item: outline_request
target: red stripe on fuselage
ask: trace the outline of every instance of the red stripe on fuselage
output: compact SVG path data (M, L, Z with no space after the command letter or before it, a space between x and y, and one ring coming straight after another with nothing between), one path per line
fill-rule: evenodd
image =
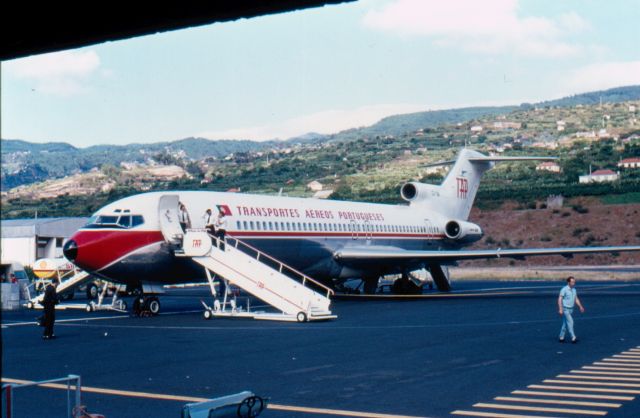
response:
M164 241L164 237L160 231L142 231L100 230L80 230L70 238L77 242L78 249L78 253L74 263L85 270L92 271L96 271L101 269L128 254L142 247L158 242Z

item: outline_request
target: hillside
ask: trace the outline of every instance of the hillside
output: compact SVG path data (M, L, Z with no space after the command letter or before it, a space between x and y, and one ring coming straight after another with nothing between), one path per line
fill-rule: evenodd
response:
M161 142L150 144L131 144L122 146L112 145L98 145L85 148L77 148L65 143L52 143L40 144L17 140L2 139L2 190L7 190L17 186L66 176L107 165L117 166L124 162L133 163L147 163L151 162L174 163L176 158L185 158L191 160L198 160L205 157L222 158L231 154L267 149L275 144L271 142L264 142L225 140L213 141L202 138L188 138L171 142Z
M501 248L518 248L631 245L640 245L640 203L628 204L603 204L598 198L578 198L565 203L565 207L558 209L536 209L518 210L513 202L507 202L498 210L482 210L474 208L469 219L481 226L485 234L483 239L474 245L472 249ZM577 255L569 260L560 256L546 257L531 257L523 261L506 259L463 262L460 266L553 266L576 265L605 265L609 264L628 265L640 265L640 252L625 252L617 254ZM572 206L578 207L581 211L576 211Z
M5 191L17 186L85 172L107 165L118 166L122 163L140 163L181 164L186 170L189 163L210 159L232 158L240 153L240 162L251 160L251 153L285 152L292 147L304 147L308 151L328 143L346 143L380 137L407 142L416 136L423 136L429 141L414 141L413 145L424 147L449 147L464 143L470 139L468 123L510 118L519 123L525 123L521 132L523 136L540 136L554 131L556 121L564 116L561 111L554 112L554 107L587 106L602 102L608 106L625 101L640 100L640 86L629 86L604 91L592 92L535 104L524 104L519 106L477 107L431 111L388 117L369 127L352 129L331 135L308 134L284 141L271 141L265 142L221 140L214 141L202 138L190 138L169 142L160 142L151 144L105 145L77 148L62 142L39 144L13 139L2 139L2 158L1 189ZM581 129L594 129L601 124L602 116L599 112L596 118L567 118L567 132L575 132ZM510 135L496 135L492 138L487 131L479 140L503 140ZM534 113L541 108L545 109L546 119ZM530 122L535 122L526 130L525 126Z

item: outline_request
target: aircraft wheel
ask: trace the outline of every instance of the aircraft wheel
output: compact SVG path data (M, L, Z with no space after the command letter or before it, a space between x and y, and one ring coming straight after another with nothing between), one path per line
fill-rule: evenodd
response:
M203 316L204 314L204 319L209 320L213 317L212 313L209 309L205 310Z
M367 277L363 277L364 285L364 290L363 288L365 294L375 294L378 288L379 278L378 276L365 276Z
M85 311L89 313L93 312L93 306L91 304L87 304L85 307Z
M296 317L298 322L305 322L307 321L307 317L306 313L302 312L299 312Z
M150 297L146 302L146 306L149 312L153 315L158 315L160 311L160 303L157 297Z
M34 307L34 306L33 302L28 302L26 305L27 308L29 309L33 309Z
M95 283L91 283L87 286L86 291L87 300L88 299L93 300L97 298L98 296L99 290Z

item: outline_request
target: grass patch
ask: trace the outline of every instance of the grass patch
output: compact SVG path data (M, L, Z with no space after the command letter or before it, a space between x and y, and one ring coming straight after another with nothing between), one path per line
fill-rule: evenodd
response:
M602 196L600 199L603 204L623 204L636 203L640 203L640 192L630 192L630 193L611 195Z

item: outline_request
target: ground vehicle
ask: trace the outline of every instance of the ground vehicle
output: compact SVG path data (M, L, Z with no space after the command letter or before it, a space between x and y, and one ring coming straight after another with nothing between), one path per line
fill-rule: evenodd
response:
M68 279L76 273L77 269L74 265L64 258L50 258L37 260L34 264L33 271L37 278L35 288L37 292L43 292L47 284L54 280L62 281ZM96 299L100 291L101 281L95 280L80 286L62 295L63 299L69 300L73 298L76 290L85 292L87 299Z
M8 283L15 282L15 280L28 280L28 277L21 263L15 262L3 262L0 266L0 281L4 283Z

